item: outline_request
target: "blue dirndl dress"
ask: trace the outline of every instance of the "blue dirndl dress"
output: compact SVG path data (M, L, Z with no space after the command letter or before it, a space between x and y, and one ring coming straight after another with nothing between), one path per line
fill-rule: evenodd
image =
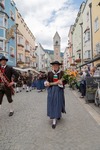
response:
M47 117L48 115L51 119L55 118L58 119L56 118L61 118L62 114L61 116L62 113L66 113L65 108L65 103L64 92L64 88L59 87L58 85L53 85L55 86L52 86L47 89L48 93L47 100Z

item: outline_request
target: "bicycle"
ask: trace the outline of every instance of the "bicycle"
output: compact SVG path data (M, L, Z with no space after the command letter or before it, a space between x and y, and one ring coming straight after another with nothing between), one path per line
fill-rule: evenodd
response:
M100 79L99 81L95 81L95 83L99 84L98 85L95 95L95 105L98 106L100 105Z

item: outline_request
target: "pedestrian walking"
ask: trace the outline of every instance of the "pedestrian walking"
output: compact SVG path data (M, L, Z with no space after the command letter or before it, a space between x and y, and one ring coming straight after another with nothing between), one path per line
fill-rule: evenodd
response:
M52 128L55 129L57 123L57 119L58 120L61 118L62 114L62 113L66 113L65 109L65 105L64 90L64 86L65 82L61 80L64 73L62 70L60 70L61 63L57 62L59 61L55 61L51 63L52 67L52 71L48 72L47 79L44 84L48 87L47 90L48 94L47 99L47 116L51 117L49 118L53 120L52 124Z
M19 76L19 74L11 67L7 65L7 63L8 59L4 56L2 56L0 60L0 66L1 64L0 69L0 110L1 108L1 107L3 99L4 94L5 94L9 103L10 107L9 117L10 115L11 117L14 113L13 106L12 107L13 103L12 96L14 93L13 84L14 86L14 81L17 81Z
M32 75L30 71L31 70L28 70L27 81L27 85L26 92L28 92L32 90Z

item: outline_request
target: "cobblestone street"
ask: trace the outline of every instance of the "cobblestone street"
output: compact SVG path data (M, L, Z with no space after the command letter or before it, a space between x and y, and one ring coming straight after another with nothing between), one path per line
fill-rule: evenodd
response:
M16 94L16 96L14 96L14 109L15 111L14 116L10 117L8 116L9 110L8 104L6 99L5 97L3 103L2 107L2 111L0 115L0 150L100 150L100 125L92 116L84 106L89 104L83 104L83 99L80 100L77 98L78 96L74 90L74 92L67 88L65 90L66 105L66 109L67 113L63 115L62 120L58 121L56 129L52 129L51 124L52 123L46 115L46 108L47 103L46 99L47 93L46 91L39 93L35 90L32 91L27 93L24 91L20 93ZM100 118L99 110L100 108L98 108L98 113L96 110L96 112ZM91 106L91 111L95 111Z

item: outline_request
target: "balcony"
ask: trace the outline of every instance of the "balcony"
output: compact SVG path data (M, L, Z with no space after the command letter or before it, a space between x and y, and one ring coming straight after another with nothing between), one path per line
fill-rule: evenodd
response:
M23 43L18 43L18 46L23 48L24 47Z
M74 63L71 63L70 66L76 66L78 64Z
M20 59L21 60L17 61L17 64L24 64L24 62Z
M30 62L26 61L25 64L29 66L30 64Z
M25 52L31 53L30 52L30 50L26 49L25 48Z
M91 60L91 58L85 58L83 59L85 63L86 62L87 62Z
M75 52L81 52L81 49L79 49Z
M35 54L34 56L33 54L32 58L36 58Z

